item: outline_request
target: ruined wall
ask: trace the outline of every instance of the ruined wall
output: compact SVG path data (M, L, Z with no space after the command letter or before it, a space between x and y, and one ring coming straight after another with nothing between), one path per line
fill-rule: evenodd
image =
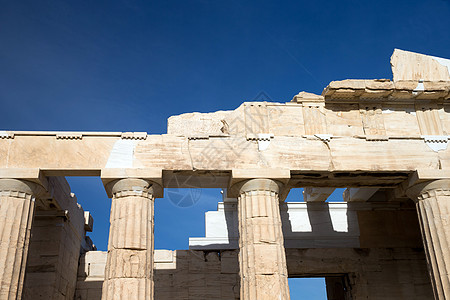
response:
M27 261L23 294L21 298L25 300L46 299L73 299L77 280L77 272L80 253L94 249L91 241L86 235L86 231L92 231L93 220L89 213L84 211L78 203L75 195L70 192L70 188L64 178L58 178L51 182L56 186L54 197L60 207L45 207L38 203L31 229L31 235Z
M89 251L82 255L80 259L78 271L76 291L74 299L78 300L91 299L101 299L102 295L102 286L104 279L105 268L107 259L107 251Z
M391 202L289 202L280 204L280 210L285 248L363 248L404 247L423 247L416 210L412 202ZM206 250L235 249L239 248L238 218L236 202L220 202L216 211L208 211L205 215L205 237L189 237L189 249L196 250Z
M334 228L329 217L322 208L308 207L309 215L302 217L311 222L312 231L288 237L295 248L286 248L287 264L289 277L326 277L328 293L339 294L339 283L343 280L346 287L348 299L433 299L417 215L412 203L375 205L350 203L345 221L349 223L347 232L333 232ZM214 249L212 244L209 249L195 250L155 250L154 278L155 282L155 299L161 300L170 299L239 299L239 279L238 249ZM80 262L76 295L76 300L100 300L107 252L94 252L85 253ZM210 231L217 223L207 223L206 232ZM351 242L344 240L349 232L352 237ZM283 223L291 223L290 218L284 218ZM222 212L223 205L219 205L219 211L206 214ZM298 219L302 216L294 214L295 210L290 213ZM233 223L228 223L229 228L233 229ZM237 247L233 243L226 247ZM347 298L333 298L329 298L342 300ZM232 204L228 209L234 209ZM337 241L343 241L341 246ZM338 288L333 290L337 283Z
M286 249L288 271L290 277L307 277L324 276L333 277L345 275L348 280L350 288L349 293L353 299L419 299L423 300L434 299L427 270L423 248L334 248L322 249ZM226 250L218 252L213 252L194 250L179 250L175 251L155 250L155 299L161 300L178 299L183 300L216 299L239 300L238 250ZM106 252L88 252L82 259L77 283L76 300L100 300L106 256Z
M80 253L80 238L73 231L69 222L64 216L54 217L49 216L45 217L36 216L33 222L32 233L26 270L23 299L69 299L74 293L76 281L74 280L78 265L78 260Z
M155 250L154 278L155 288L155 299L181 299L239 299L239 276L238 251L203 251L181 250L172 251L166 250ZM98 251L88 252L81 257L75 300L100 300L107 253Z
M329 275L346 275L349 281L351 299L424 299L433 299L433 295L430 280L428 275L424 251L420 248L332 248L328 249L286 249L288 271L290 277L304 277Z

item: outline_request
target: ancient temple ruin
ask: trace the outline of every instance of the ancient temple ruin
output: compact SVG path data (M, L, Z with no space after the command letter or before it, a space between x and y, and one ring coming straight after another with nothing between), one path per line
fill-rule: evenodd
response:
M256 300L289 299L288 277L326 277L328 299L450 299L450 92L450 60L403 51L395 50L391 60L394 79L333 81L318 95L302 92L286 103L246 102L234 110L209 113L189 113L169 118L167 134L153 135L142 132L66 132L0 131L0 299L158 299L237 299ZM154 199L163 197L164 188L223 188L225 193L216 211L206 213L206 237L191 237L189 250L153 250ZM85 233L92 230L92 216L81 209L64 176L100 176L112 201L108 252L97 251ZM285 203L285 199L292 188L304 188L303 201ZM343 202L333 203L325 201L336 188L345 188Z

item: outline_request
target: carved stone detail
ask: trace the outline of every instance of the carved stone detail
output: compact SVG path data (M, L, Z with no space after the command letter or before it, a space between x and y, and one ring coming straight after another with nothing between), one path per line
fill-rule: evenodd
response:
M13 132L0 131L0 139L14 139L14 135L15 136Z
M83 134L81 133L75 133L67 132L65 133L57 133L56 135L56 139L69 140L82 140Z
M121 139L140 140L146 140L147 136L147 133L145 132L123 132L121 135Z
M314 103L306 102L302 102L303 110L303 117L305 124L305 135L327 134L327 126L325 114L325 109L324 102L312 102Z
M245 117L245 125L246 135L247 139L257 139L259 134L269 134L270 131L267 104L264 102L251 102L253 103L246 104L244 109Z
M362 118L364 131L367 136L386 136L386 132L383 118L382 109L382 105L380 104L361 103L359 104L361 116Z

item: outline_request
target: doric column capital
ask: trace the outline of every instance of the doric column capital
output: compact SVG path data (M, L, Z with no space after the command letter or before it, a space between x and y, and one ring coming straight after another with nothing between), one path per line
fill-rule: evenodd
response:
M237 198L241 192L241 189L252 190L266 190L275 191L279 196L280 201L284 201L289 191L288 185L290 178L290 170L286 169L279 169L262 168L258 169L233 169L228 186L227 195L230 198Z
M18 198L28 199L32 197L38 198L42 197L46 194L46 190L40 185L31 181L15 179L7 178L2 178L0 181L0 195L11 196Z
M423 182L418 183L411 186L406 190L406 194L415 202L432 197L441 196L441 195L450 196L450 179L438 179L436 180L431 180Z
M108 195L111 195L117 198L129 196L141 196L149 198L152 197L156 197L162 193L162 187L158 183L148 180L140 178L125 178L119 179L109 182L105 187L107 191Z
M260 178L255 179L250 179L238 182L231 187L232 193L239 194L252 191L269 191L274 192L278 194L284 185L280 182L272 179Z
M135 196L144 196L144 193L150 194L155 198L163 198L162 168L144 168L142 169L103 169L101 172L101 179L109 198L112 198L114 193L117 196L122 195Z

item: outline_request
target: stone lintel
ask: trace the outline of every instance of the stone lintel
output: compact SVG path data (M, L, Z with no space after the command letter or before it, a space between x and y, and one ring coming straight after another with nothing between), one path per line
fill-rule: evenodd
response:
M163 170L163 184L164 188L227 188L229 181L231 173L230 171L226 171L194 170Z
M369 188L347 188L343 193L343 198L345 202L350 202L367 201L380 189L371 187Z
M162 168L149 168L117 169L102 169L101 174L101 179L105 187L105 189L109 198L112 198L112 193L111 189L106 186L113 181L120 179L130 178L137 179L143 179L155 183L153 186L153 196L156 198L163 198L163 191Z
M40 170L47 176L56 176L54 177L60 176L64 177L65 176L89 176L96 177L100 176L101 172L101 170L97 168L84 168L80 169L72 168L74 169L64 168L46 168Z
M446 179L450 179L450 170L436 169L417 169L416 171L410 174L408 178L397 186L394 191L395 198L409 198L415 200L416 196L416 193L419 193L420 188L418 188L419 185L423 186L433 181Z
M443 179L450 179L450 169L442 170L444 169L419 169L414 172L410 177L408 181L408 187L410 187L419 183L422 183L428 181Z
M0 179L16 179L30 181L38 184L48 190L48 180L41 170L37 168L0 168Z
M317 188L313 187L304 187L303 196L304 201L307 202L325 202L332 193L334 192L335 188L333 187L321 187Z
M261 178L264 179L271 179L279 181L285 184L290 180L290 170L286 169L274 168L276 169L268 168L260 168L256 169L233 169L231 174L230 185L231 186L239 182L244 180Z

